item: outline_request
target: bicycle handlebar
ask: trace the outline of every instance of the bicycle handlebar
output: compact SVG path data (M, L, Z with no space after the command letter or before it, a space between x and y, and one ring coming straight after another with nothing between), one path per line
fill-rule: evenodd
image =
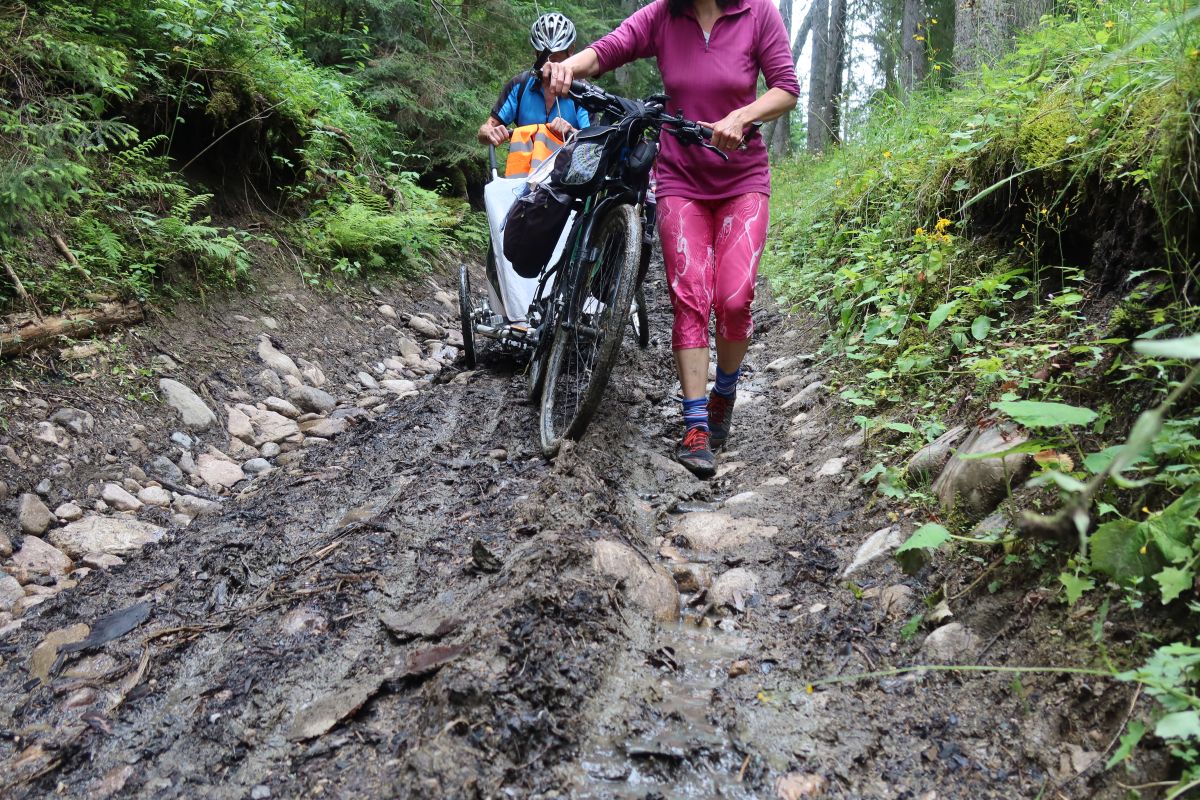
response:
M612 94L593 84L578 79L571 83L569 94L577 101L598 111L606 110L625 115L630 113L631 107L635 105L652 112L645 115L647 122L654 125L671 127L669 132L685 144L697 144L719 154L724 160L728 160L728 155L710 143L713 133L712 128L683 117L682 112L672 115L665 113L666 95L653 95L645 101L632 101ZM746 149L747 140L758 134L763 122L757 121L752 124L739 149Z

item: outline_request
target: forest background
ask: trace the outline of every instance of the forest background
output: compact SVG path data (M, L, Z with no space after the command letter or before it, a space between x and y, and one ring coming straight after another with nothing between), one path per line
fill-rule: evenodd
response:
M1143 736L1171 747L1179 762L1178 795L1200 784L1200 651L1194 639L1200 542L1200 416L1196 412L1197 205L1200 201L1200 5L1186 0L780 0L806 93L797 112L765 130L776 160L773 232L764 267L776 298L827 323L829 380L879 460L861 479L876 486L880 501L930 519L902 549L917 570L932 558L973 558L987 587L1018 580L1041 582L1098 618L1096 668L1144 686L1162 705L1152 727L1133 723L1110 765L1115 769ZM251 285L260 259L281 260L323 288L377 273L418 275L449 254L480 251L486 228L469 202L486 178L484 155L473 136L505 80L532 63L527 26L546 7L522 0L145 0L0 3L0 299L19 321L119 300L153 304L222 286ZM1029 483L1013 484L1006 525L982 534L971 515L947 509L923 479L903 467L909 455L963 420L1019 427L1023 442L1001 455L1033 465ZM586 44L636 9L635 1L573 0L554 7L574 19ZM1116 607L1148 617L1142 637L1119 647L1105 640L1104 617ZM618 91L637 96L656 88L653 65L643 64L606 79Z

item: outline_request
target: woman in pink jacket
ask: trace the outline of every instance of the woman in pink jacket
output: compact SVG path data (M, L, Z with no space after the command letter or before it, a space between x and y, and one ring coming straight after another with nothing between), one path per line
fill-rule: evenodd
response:
M698 147L685 147L669 135L663 137L657 167L658 224L674 315L672 343L682 391L686 430L675 456L694 473L705 478L716 472L713 450L723 445L729 435L739 373L752 331L751 306L758 263L766 242L770 181L766 149L761 136L742 142L750 123L778 118L794 109L799 91L788 34L772 0L653 0L600 40L565 61L545 64L542 75L548 90L565 97L572 80L599 75L638 58L656 57L672 112L678 108L689 118L704 121L713 129L713 143L730 155L727 163ZM714 310L716 322L717 379L710 395L705 396L709 359L709 326ZM768 90L757 97L759 73L764 76Z

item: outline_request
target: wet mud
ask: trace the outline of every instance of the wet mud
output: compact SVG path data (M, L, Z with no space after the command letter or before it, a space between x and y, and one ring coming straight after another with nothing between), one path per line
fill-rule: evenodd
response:
M869 466L829 398L817 401L808 435L796 438L771 361L815 350L820 329L759 302L758 328L720 477L699 482L667 457L679 433L662 286L651 284L658 301L651 349L639 352L633 341L589 434L550 464L541 457L519 363L493 351L476 371L406 399L301 461L256 482L217 515L174 530L135 558L37 607L22 628L0 643L0 797L147 797L765 798L770 797L908 798L1121 797L1124 791L1097 764L1129 714L1132 688L1062 676L913 673L853 683L811 685L819 679L921 663L922 629L910 638L900 631L941 577L928 570L910 578L888 557L843 576L863 541L883 527L915 525L874 501L856 478ZM980 660L991 664L1086 663L1089 618L1039 600L1030 581L951 605L989 647ZM592 568L595 543L623 544L678 578L682 613L677 621L658 622L635 598L637 586ZM67 653L43 681L31 677L29 655L48 634L141 604L150 613L112 641ZM689 529L710 519L738 536L702 546ZM1127 781L1162 777L1154 754ZM846 460L835 475L817 474L834 457Z

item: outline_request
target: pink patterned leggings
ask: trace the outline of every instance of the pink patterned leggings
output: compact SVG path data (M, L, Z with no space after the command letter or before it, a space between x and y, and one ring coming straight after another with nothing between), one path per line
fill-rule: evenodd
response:
M698 200L672 196L658 198L658 225L674 314L672 349L707 348L710 317L715 307L717 333L727 341L749 340L753 327L750 308L753 301L757 269L765 244L769 215L767 194L748 193L723 200Z

